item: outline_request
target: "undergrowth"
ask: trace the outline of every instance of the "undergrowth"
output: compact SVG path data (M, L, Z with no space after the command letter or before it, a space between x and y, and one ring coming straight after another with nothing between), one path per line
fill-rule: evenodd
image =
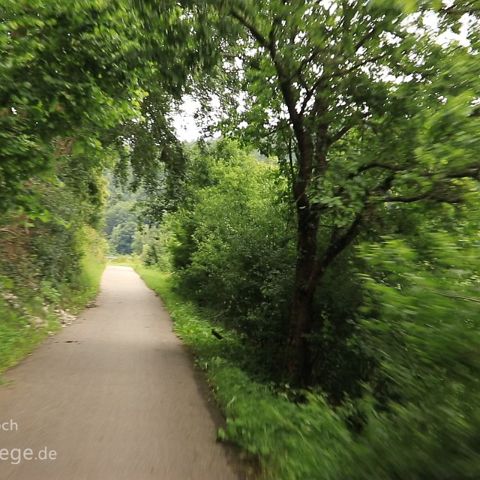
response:
M212 324L195 305L179 296L172 288L172 275L135 263L135 268L149 287L161 296L173 320L176 333L193 351L200 367L204 370L218 402L226 418L226 426L219 431L219 438L234 442L259 462L263 477L275 479L316 479L316 472L324 472L322 479L342 478L332 472L332 466L342 463L352 439L340 415L327 406L323 398L317 395L310 395L307 402L300 404L292 403L286 394L280 394L268 385L254 381L240 366L249 361L242 356L243 348L237 335L214 324L215 331L221 335L222 339L216 338L212 333Z
M104 242L94 229L84 228L81 235L81 243L80 248L84 251L80 261L80 268L76 276L70 282L55 284L38 276L32 276L27 284L24 278L7 275L0 275L0 374L17 363L34 349L45 337L58 331L62 323L70 321L73 315L77 313L94 298L98 291L101 275L104 269L105 263L103 254L104 250Z

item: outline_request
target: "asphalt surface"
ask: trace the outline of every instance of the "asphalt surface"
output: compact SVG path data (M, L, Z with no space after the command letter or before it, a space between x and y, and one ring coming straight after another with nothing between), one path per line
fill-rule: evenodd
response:
M95 307L87 309L75 322L47 340L29 357L5 375L7 383L0 387L0 479L23 480L225 480L238 479L232 452L216 441L216 430L222 419L208 395L205 384L193 367L190 355L172 332L171 320L159 300L130 267L109 266L104 273L101 291Z

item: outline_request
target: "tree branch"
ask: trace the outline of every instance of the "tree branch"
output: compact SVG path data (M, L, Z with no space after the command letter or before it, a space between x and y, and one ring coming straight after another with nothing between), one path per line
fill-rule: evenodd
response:
M346 125L341 128L333 135L329 136L328 142L330 146L339 140L355 126L355 123L351 123Z
M457 299L459 300L468 301L476 303L480 303L480 299L479 298L469 297L465 297L460 295L454 294L452 294L448 292L443 292L432 290L433 293L449 298Z
M374 168L379 168L391 171L392 172L398 172L403 170L399 168L391 165L385 164L378 162L371 162L371 163L360 166L357 170L356 174L364 172Z
M325 251L322 256L317 259L315 265L308 282L309 287L317 281L319 277L341 252L345 250L355 239L359 233L362 224L366 216L371 210L373 206L365 204L362 209L358 212L353 221L350 225L341 235L336 238L332 238L330 244Z
M383 197L380 201L384 203L412 203L417 201L429 199L431 197L432 193L431 191L411 196L397 196Z
M269 44L265 36L258 30L254 24L250 22L239 12L232 6L230 10L232 16L237 20L245 27L246 27L259 44L265 48L269 48Z
M292 87L290 77L286 72L284 67L278 58L275 45L275 26L270 30L268 39L262 34L258 28L237 10L233 6L230 10L231 15L245 27L257 41L261 46L267 49L277 72L280 88L292 122L297 138L300 144L300 137L304 135L302 122L296 110L295 96Z

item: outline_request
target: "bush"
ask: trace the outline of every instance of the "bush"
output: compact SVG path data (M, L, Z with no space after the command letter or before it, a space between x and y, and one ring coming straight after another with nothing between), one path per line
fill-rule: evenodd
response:
M156 264L165 269L173 268L177 288L201 305L215 311L217 317L247 339L250 346L258 350L257 374L263 369L270 374L280 373L280 360L286 339L286 320L288 313L288 292L291 286L294 251L289 232L289 205L283 201L279 193L283 187L277 167L269 161L262 161L242 150L233 142L221 141L204 150L195 151L191 156L187 174L189 181L185 188L185 200L177 211L165 216L160 228L148 230L144 236L143 261L149 265Z
M2 216L0 234L0 339L0 372L17 362L37 344L49 332L55 331L59 324L58 310L68 309L76 312L92 299L98 290L100 276L105 264L105 242L95 228L97 217L94 213L101 205L101 192L92 188L91 195L84 192L80 195L77 191L85 181L91 182L91 172L84 171L85 178L80 176L73 160L69 158L58 172L58 177L48 182L32 181L32 188L36 189L35 196L41 203L42 210L38 217L29 218L17 212ZM68 176L71 168L76 168L77 184Z
M418 480L476 479L480 470L479 439L480 426L477 355L467 345L476 345L478 328L470 330L472 337L468 340L466 335L451 338L453 350L447 358L435 357L426 345L432 339L421 331L422 309L407 313L420 329L405 329L393 319L390 326L396 333L369 324L377 321L368 320L366 327L372 336L367 345L378 350L381 337L387 336L390 342L413 346L403 335L413 334L422 345L422 352L410 352L403 347L399 352L405 359L390 357L395 350L382 348L385 362L381 365L389 379L401 388L402 396L382 404L366 390L362 399L344 402L342 406L333 408L322 395L307 393L301 404L291 401L296 395L287 388L259 383L246 374L253 359L257 360L256 350L248 350L235 332L218 326L193 304L175 293L172 275L137 265L137 269L148 285L161 295L173 319L176 332L195 353L198 364L204 369L226 418L226 427L219 430L219 437L236 443L258 461L264 477L279 480L313 479L318 480L385 480L407 479ZM376 261L380 264L400 251L404 261L396 264L411 268L404 260L410 253L387 242L382 248L383 254L376 250ZM390 309L397 314L401 311L394 297L378 296L377 287L367 280L377 307ZM423 305L421 292L413 288L410 293ZM211 334L213 325L223 337L220 341ZM427 330L443 339L439 331L426 324ZM468 354L465 358L455 358L455 350ZM452 310L438 307L446 315L452 315ZM455 366L464 371L465 375L458 375ZM450 370L452 381L448 381L446 373Z

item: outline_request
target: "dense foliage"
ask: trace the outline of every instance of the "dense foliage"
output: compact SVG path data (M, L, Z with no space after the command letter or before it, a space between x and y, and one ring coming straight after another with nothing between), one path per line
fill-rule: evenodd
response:
M203 6L217 23L216 34L221 35L222 63L201 87L219 96L224 110L223 130L238 134L265 153L277 156L289 181L296 222L296 254L286 366L292 379L298 386L311 384L314 355L308 338L318 318L314 303L318 286L325 281L333 262L372 225L383 221L394 204L411 202L460 203L474 188L470 179L479 179L478 142L479 115L476 106L480 93L478 51L479 31L478 8L470 2L457 2L449 8L443 8L442 2L360 2L338 1L329 2L239 1L206 2ZM459 29L462 20L466 26L464 44L456 41L441 46L441 36ZM428 19L437 21L436 28L429 25Z
M478 319L479 264L476 253L478 248L478 209L473 205L413 205L391 208L381 225L376 225L334 263L326 280L318 289L314 304L322 321L316 322L309 339L315 358L310 394L290 389L282 360L288 342L289 296L294 281L295 229L285 183L275 163L240 149L237 144L225 140L194 149L189 155L182 207L166 216L161 224L142 238L144 263L175 273L167 279L157 279L159 273L141 269L145 279L170 301L180 335L198 352L201 365L206 368L229 418L225 435L259 457L272 478L356 478L361 479L410 478L476 478L479 468L478 435L479 365L476 353L480 341ZM195 313L185 299L191 299L203 313ZM210 333L212 327L223 336L220 340Z
M42 206L42 217L33 219L15 211L1 217L0 226L0 371L13 364L32 348L44 335L57 329L60 321L66 324L72 320L67 310L76 311L90 301L97 292L101 273L104 265L105 242L98 232L104 189L102 176L91 171L82 171L78 164L78 158L72 157L56 164L56 179L49 182L40 180L30 181L30 188L34 191L37 205Z
M175 44L180 30L173 32L168 27L176 16L174 11L166 9L157 22L151 19L148 12L134 1L81 0L73 2L35 0L30 2L7 0L0 5L0 210L0 309L2 315L0 329L1 354L0 369L11 364L48 330L46 318L53 319L53 308L82 306L96 292L103 263L104 244L97 233L102 230L103 207L106 194L103 177L105 169L125 170L126 163L136 172L139 164L136 146L140 132L155 124L157 134L166 136L165 146L173 150L176 144L166 120L171 97L180 96L183 67L169 75L157 59L177 48ZM130 222L113 232L119 250L131 252L131 235L137 224ZM160 92L163 103L154 119L144 110ZM160 158L165 162L168 156L159 146L155 155L151 155L151 173Z
M113 253L138 253L147 267L138 267L150 285L166 297L180 334L196 352L211 381L228 419L221 436L233 440L259 459L265 474L276 479L405 479L472 480L480 478L479 248L480 111L480 15L478 2L470 0L354 1L214 0L173 2L150 0L6 1L0 7L0 50L6 60L0 63L0 274L1 350L0 369L12 363L39 328L48 329L41 317L60 305L72 290L90 291L94 281L85 278L85 262L100 245L94 231L104 227ZM170 115L184 92L195 93L203 105L204 128L222 131L223 138L182 147L170 125ZM135 193L129 195L112 186L102 227L106 168Z

